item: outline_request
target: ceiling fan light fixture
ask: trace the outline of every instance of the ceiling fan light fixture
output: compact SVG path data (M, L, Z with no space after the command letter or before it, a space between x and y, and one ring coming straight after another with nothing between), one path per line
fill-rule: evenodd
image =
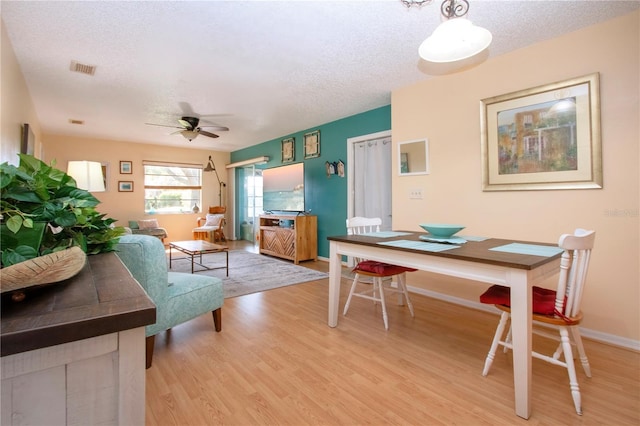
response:
M189 130L184 130L180 132L183 137L189 141L191 141L197 137L199 133L197 131Z
M492 40L492 34L487 30L474 24L465 17L468 11L468 2L464 0L444 0L441 6L441 13L447 20L441 23L427 39L422 42L418 50L421 58L427 61L437 63L445 63L461 61L474 56L488 48Z

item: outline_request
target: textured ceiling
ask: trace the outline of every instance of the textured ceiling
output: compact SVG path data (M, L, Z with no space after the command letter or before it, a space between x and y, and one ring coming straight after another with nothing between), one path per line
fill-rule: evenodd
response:
M1 16L28 85L43 132L224 151L232 151L388 104L392 90L447 72L430 66L418 59L417 48L440 22L440 0L417 8L406 9L399 0L373 1L279 1L122 2L6 1L1 1ZM495 56L639 9L640 1L470 1L469 19L494 33L489 55ZM173 125L183 115L201 116L201 122L230 127L216 139L199 136L190 143L167 128L144 125L150 123ZM97 66L94 77L70 72L70 61ZM84 125L69 124L69 119L84 120Z

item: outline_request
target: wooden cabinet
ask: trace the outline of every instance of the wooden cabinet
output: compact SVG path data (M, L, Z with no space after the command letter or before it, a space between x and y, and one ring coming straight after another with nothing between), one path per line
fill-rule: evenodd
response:
M155 305L113 252L88 256L84 269L80 273L64 282L31 291L23 302L15 303L3 293L1 327L1 411L0 424L8 426L22 424L59 425L145 425L145 325L155 323Z
M260 253L291 260L296 264L302 261L317 259L317 216L309 215L262 215L260 219L259 246Z

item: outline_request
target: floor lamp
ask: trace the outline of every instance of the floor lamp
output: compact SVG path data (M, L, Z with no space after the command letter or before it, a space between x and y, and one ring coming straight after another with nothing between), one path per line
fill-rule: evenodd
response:
M214 163L211 156L209 156L208 162L206 167L202 170L205 172L211 172L211 171L215 172L216 178L218 182L219 186L219 205L222 206L222 187L226 187L226 183L222 182L220 179Z

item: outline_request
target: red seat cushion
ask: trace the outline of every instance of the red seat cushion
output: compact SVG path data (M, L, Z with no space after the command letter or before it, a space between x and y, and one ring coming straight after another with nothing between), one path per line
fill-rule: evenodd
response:
M397 275L406 272L412 272L416 271L416 269L399 266L376 261L367 260L359 263L353 270L353 272L364 272L373 273L384 276L388 276Z
M556 291L535 286L532 288L533 294L533 312L538 314L547 315L552 315L554 312L556 295ZM510 288L498 285L493 285L480 296L480 303L510 306Z

